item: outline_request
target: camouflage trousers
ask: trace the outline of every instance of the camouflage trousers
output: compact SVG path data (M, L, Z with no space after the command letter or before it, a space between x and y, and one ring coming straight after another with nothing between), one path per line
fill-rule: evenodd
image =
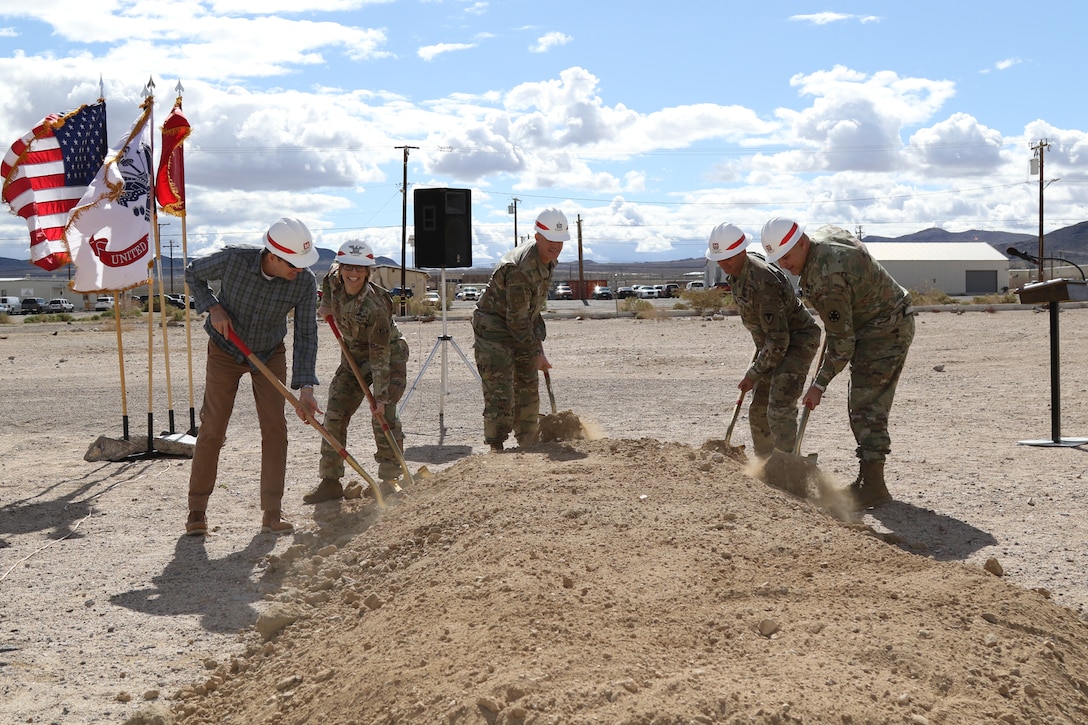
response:
M749 409L749 420L755 455L762 457L768 457L774 448L788 452L792 451L796 443L798 423L798 401L804 390L806 380L819 343L819 335L792 340L786 355L770 375L758 381L752 391L752 399Z
M484 436L486 444L503 443L512 430L519 443L534 443L539 434L539 380L535 353L518 352L506 344L485 339L477 334L474 343L475 360L481 379L484 402Z
M850 364L850 378L848 396L848 411L850 423L857 444L856 455L863 461L882 461L890 451L889 416L897 386L915 330L914 315L908 315L889 333L876 337L858 339L855 344L855 351Z
M365 400L365 395L351 367L342 361L335 373L329 388L324 424L329 433L347 449L347 429L353 415ZM408 347L402 339L391 351L389 393L384 418L398 446L403 447L404 436L396 405L405 392L406 386ZM370 414L368 404L367 411L371 424L376 447L374 459L378 464L378 478L383 481L398 478L401 470L397 454L387 439L380 421ZM341 479L344 474L344 458L323 438L321 448L319 474L321 478ZM374 383L369 361L359 362L359 367L368 386Z

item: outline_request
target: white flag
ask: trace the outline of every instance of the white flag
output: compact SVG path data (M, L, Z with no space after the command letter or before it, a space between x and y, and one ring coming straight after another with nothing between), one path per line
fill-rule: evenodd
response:
M77 206L73 208L64 233L76 272L70 286L73 291L87 293L124 290L147 283L154 256L151 241L151 227L152 139L148 121L151 105L145 101L143 112L116 151L111 151Z

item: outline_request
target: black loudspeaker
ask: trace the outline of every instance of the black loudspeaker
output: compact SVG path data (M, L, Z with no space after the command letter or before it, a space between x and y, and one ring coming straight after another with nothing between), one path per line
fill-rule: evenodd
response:
M431 268L460 268L472 266L471 245L471 189L430 188L414 190L414 263L416 267Z

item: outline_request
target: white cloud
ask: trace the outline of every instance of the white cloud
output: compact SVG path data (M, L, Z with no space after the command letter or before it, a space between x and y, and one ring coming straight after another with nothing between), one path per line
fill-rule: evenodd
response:
M810 14L799 14L788 17L790 21L810 23L816 25L826 25L838 22L855 21L865 24L878 22L882 19L878 16L868 15L860 15L831 12L822 12Z
M420 47L417 52L418 56L425 61L431 61L438 56L445 53L453 52L470 49L476 47L476 44L453 43L441 43L428 46Z
M530 47L530 51L536 53L545 53L554 47L565 45L573 41L573 38L567 34L556 31L552 31L547 33L536 40L535 44Z

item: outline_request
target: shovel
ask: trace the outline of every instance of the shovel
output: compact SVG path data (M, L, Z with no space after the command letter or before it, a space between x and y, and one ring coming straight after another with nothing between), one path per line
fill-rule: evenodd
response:
M806 456L800 456L800 450L811 409L805 406L799 424L795 444L791 453L787 454L777 449L773 450L764 467L764 479L767 483L802 498L807 498L807 482L817 471L817 454L813 453ZM816 375L822 366L827 344L825 339L816 368Z
M343 353L349 364L372 409L376 404L375 398L366 383L362 372L349 350L332 314L326 316L326 320L339 343ZM381 427L400 464L407 483L414 485L415 481L401 450L387 422L384 417L380 419ZM424 478L431 477L431 472L424 466L419 469L419 475ZM394 481L392 485L395 491L402 492L401 487Z
M727 429L724 443L726 448L732 450L739 452L744 450L744 444L737 446L731 446L731 437L735 426L738 420L740 411L747 392L748 391L742 391L738 398L733 410L732 417ZM759 354L758 347L752 357L752 363L756 360Z
M375 501L381 509L385 507L384 498L377 483L319 421L301 407L299 400L286 386L248 347L238 336L233 329L229 329L228 338L249 361L256 368L270 381L296 410L303 410L306 415L306 422L318 430L325 439L364 480L374 493Z
M550 402L551 415L557 415L557 408L555 399L551 384L549 371L546 368L543 373Z

